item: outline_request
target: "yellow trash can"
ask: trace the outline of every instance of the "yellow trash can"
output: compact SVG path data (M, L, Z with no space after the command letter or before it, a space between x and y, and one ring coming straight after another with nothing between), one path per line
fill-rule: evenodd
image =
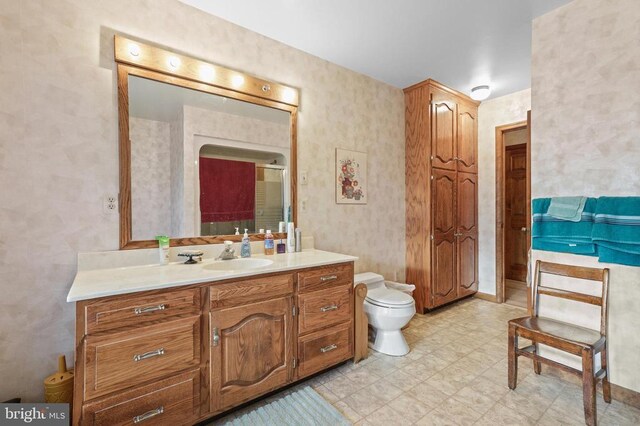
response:
M44 380L45 396L45 402L52 403L69 403L71 405L73 398L73 380L74 374L73 370L67 370L66 365L66 360L64 355L60 355L58 359L58 370L55 374L51 375Z

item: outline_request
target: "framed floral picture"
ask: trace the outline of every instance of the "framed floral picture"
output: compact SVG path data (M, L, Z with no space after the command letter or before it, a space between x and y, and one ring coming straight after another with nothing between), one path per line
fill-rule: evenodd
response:
M353 151L336 148L336 203L341 204L366 204L369 194L367 190L367 154L362 152Z

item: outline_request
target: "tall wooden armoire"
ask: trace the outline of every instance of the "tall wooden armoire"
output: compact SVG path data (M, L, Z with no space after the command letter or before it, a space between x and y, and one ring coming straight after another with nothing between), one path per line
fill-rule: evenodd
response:
M406 157L406 282L417 285L414 294L417 312L423 312L475 293L478 289L477 140L477 120L478 102L433 80L430 79L405 89Z

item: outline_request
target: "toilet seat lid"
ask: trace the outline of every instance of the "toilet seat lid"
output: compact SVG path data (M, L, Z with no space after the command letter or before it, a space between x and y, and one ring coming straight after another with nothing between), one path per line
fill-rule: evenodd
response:
M368 291L366 298L366 300L376 304L394 307L408 306L414 303L414 299L409 295L398 290L386 288L376 288Z

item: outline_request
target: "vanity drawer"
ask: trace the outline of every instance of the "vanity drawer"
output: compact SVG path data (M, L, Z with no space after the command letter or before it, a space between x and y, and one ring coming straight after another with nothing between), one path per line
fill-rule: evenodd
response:
M99 337L87 337L85 343L85 400L104 395L110 392L131 387L149 380L157 379L199 365L200 361L200 317L190 317L152 326L144 327L134 331L121 332Z
M352 264L345 264L341 265L330 266L301 272L298 273L298 284L299 292L309 292L348 284L353 285L353 279L354 277Z
M322 328L342 322L351 320L352 316L352 309L353 287L350 283L346 285L327 290L300 294L298 298L299 304L299 332L300 334Z
M293 274L283 274L222 284L213 284L210 288L210 302L212 308L217 308L236 305L244 305L250 302L262 300L270 300L281 296L285 296L293 293Z
M186 373L126 392L121 393L114 397L109 397L97 402L85 405L82 411L82 425L110 426L115 425L183 425L192 424L199 416L199 369Z
M153 322L157 322L189 315L197 315L200 311L200 288L182 290L149 295L134 296L130 295L102 300L85 306L86 329L85 333L89 334Z
M298 347L299 366L298 371L298 379L322 370L353 357L353 322L348 322L331 328L326 330L318 331L299 338Z

